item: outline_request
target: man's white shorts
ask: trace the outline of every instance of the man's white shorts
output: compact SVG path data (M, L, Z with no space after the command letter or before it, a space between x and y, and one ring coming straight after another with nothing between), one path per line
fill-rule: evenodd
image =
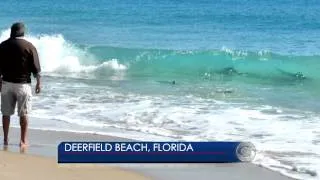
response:
M1 97L1 111L3 116L9 116L13 115L17 104L17 110L18 116L24 116L31 112L31 101L32 95L31 84L27 83L14 83L3 81L2 80Z

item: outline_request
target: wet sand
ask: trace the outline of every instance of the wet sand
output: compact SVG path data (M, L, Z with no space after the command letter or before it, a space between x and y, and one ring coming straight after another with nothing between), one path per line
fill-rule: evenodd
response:
M0 179L7 180L22 178L24 173L28 172L28 177L47 177L41 171L49 173L49 178L58 179L72 179L89 178L94 175L94 177L108 179L144 179L149 178L153 179L166 180L168 179L173 180L215 179L234 180L242 179L251 180L288 180L293 179L250 163L241 163L209 164L131 164L85 165L58 165L56 160L58 144L63 141L113 141L130 140L117 137L92 134L55 131L33 130L29 131L30 146L27 150L21 151L18 145L19 129L10 128L10 140L9 145L5 152L1 152L0 157ZM2 131L0 134L2 140ZM24 166L28 168L23 169Z

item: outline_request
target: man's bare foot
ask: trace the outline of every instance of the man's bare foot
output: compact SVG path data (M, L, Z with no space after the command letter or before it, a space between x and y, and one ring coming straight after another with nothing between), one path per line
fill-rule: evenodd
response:
M4 140L4 146L8 146L9 145L8 140Z
M19 145L21 148L24 148L29 146L28 143L24 142L21 141Z

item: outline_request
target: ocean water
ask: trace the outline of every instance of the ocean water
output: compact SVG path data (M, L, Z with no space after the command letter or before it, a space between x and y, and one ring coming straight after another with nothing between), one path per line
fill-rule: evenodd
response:
M208 140L248 140L255 144L258 153L254 163L290 176L302 179L319 179L320 167L320 39L320 2L316 0L274 0L225 0L217 1L201 0L195 1L165 0L161 1L151 0L138 1L120 0L62 1L34 0L27 3L21 0L11 1L7 0L1 3L0 20L0 41L8 39L10 25L16 21L24 21L29 29L27 37L38 49L44 76L42 94L34 97L31 127L41 129L63 130L117 135L145 139ZM12 125L18 125L16 120Z

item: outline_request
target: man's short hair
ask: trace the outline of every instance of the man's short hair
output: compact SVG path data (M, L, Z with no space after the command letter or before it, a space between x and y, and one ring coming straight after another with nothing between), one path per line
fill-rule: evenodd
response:
M12 24L11 28L11 32L10 37L20 37L24 36L25 32L25 27L24 23L20 22L15 22L17 23Z

